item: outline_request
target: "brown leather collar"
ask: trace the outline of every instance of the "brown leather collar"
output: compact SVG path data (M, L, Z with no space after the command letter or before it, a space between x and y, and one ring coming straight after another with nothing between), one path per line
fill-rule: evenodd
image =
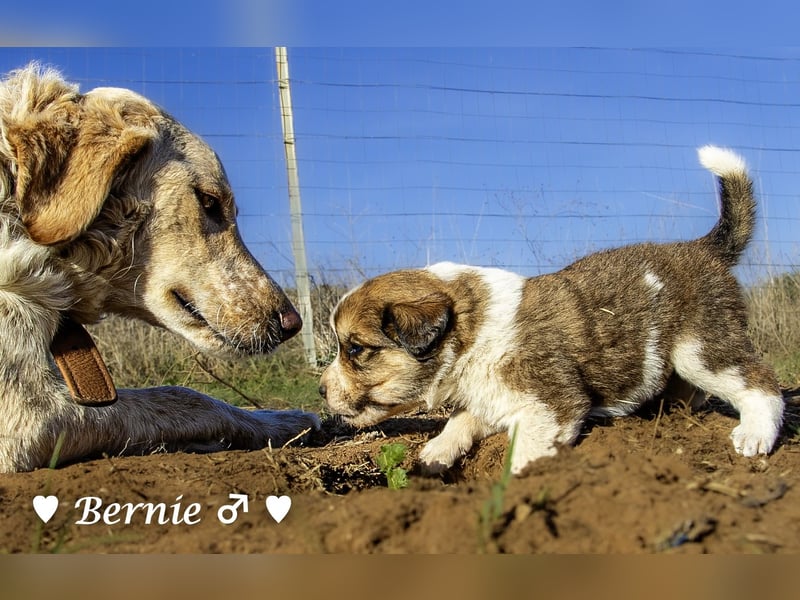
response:
M51 345L51 350L56 364L61 372L74 401L79 404L89 406L103 406L117 401L117 393L111 376L101 356L90 335L83 326L68 316L64 315Z

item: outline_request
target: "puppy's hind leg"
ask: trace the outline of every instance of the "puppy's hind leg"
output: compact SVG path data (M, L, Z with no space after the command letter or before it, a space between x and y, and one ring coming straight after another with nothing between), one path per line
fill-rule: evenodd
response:
M673 353L673 363L676 371L682 378L710 394L730 403L740 413L740 424L732 430L731 437L736 452L747 457L769 453L777 440L783 420L784 402L774 373L748 349L743 349L739 352L731 352L730 346L726 349L729 353L730 365L723 368L708 368L703 356L710 354L697 339L678 344Z

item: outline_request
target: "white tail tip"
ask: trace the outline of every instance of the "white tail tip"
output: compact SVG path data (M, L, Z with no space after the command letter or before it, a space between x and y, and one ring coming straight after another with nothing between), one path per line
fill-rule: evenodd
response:
M707 145L698 149L698 157L703 167L720 177L737 174L747 174L747 166L745 160L740 156L731 150L711 145Z

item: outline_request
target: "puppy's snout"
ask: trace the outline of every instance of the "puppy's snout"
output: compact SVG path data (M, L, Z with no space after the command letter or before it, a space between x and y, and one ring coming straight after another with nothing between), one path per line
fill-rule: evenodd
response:
M280 337L282 342L286 341L298 333L302 327L302 320L299 314L294 309L290 308L280 313Z
M321 397L327 402L328 401L329 387L328 385L329 379L330 364L329 367L324 370L320 378L318 390Z

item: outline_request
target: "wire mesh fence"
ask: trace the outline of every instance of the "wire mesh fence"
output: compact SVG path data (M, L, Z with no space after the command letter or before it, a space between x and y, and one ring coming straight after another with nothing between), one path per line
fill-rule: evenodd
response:
M800 218L796 194L800 122L800 59L789 51L755 55L714 52L596 48L378 48L289 48L295 135L309 268L315 283L350 283L386 270L448 260L504 267L531 275L551 271L592 250L644 240L662 241L693 238L708 230L718 215L712 179L697 163L695 148L710 142L731 147L743 153L756 179L760 211L758 231L739 275L749 284L795 268L800 261ZM294 287L294 264L277 79L272 48L144 49L128 48L0 49L0 67L4 72L34 59L56 66L85 90L102 84L129 87L148 96L205 138L221 156L237 195L243 237L258 259L286 286Z

